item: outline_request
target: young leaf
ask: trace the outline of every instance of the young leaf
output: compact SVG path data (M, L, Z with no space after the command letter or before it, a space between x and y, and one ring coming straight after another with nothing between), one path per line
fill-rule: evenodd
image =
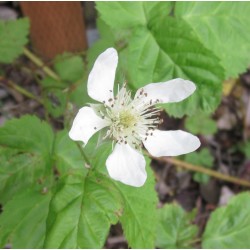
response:
M226 78L233 77L237 77L239 73L245 72L250 63L249 53L250 47L250 21L249 17L250 7L250 2L208 2L204 3L198 2L177 2L175 6L175 15L184 19L190 26L205 46L221 59L221 63L226 71Z
M51 201L47 223L47 230L45 242L45 248L102 248L109 232L110 225L117 223L121 210L121 204L118 193L109 178L107 178L103 175L91 172L84 174L82 170L72 170L71 173L60 181L54 194Z
M64 54L59 56L55 59L55 63L54 66L56 71L63 81L68 81L71 83L73 83L77 81L83 77L84 73L84 64L82 58L79 56L67 54Z
M155 239L156 221L156 211L157 195L154 188L155 184L154 176L152 171L149 166L149 159L147 159L147 171L148 175L146 183L141 188L136 188L122 184L117 182L117 186L123 198L124 202L124 211L120 219L124 233L130 247L133 248L154 248Z
M200 112L193 116L191 116L186 118L185 122L185 126L189 132L196 134L211 135L216 133L217 131L217 126L215 121L211 119L209 115L202 112Z
M214 160L210 152L207 148L205 148L198 152L194 152L186 155L184 160L195 165L200 165L207 168L211 168L213 165L213 160ZM203 183L207 183L209 180L209 176L205 174L201 173L196 173L193 175L193 179L198 182Z
M193 218L193 214L186 213L181 207L176 204L168 204L158 210L158 218L156 246L160 248L174 249L187 248L192 248L192 242L195 238L198 232L198 227L190 223Z
M23 47L28 41L27 37L29 32L29 21L26 17L22 19L7 21L0 21L0 62L3 63L10 63L18 57L23 51Z
M206 226L205 231L202 237L202 248L217 248L221 249L236 248L243 248L245 249L250 248L250 239L249 235L250 227L250 216L249 212L250 208L250 192L246 192L238 195L230 200L227 206L216 209L212 214Z
M13 249L20 248L24 249L35 248L42 248L43 244L46 226L46 220L50 198L51 197L50 193L46 193L42 194L35 190L25 190L24 192L17 195L3 207L3 211L0 216L0 247L3 248L9 243Z

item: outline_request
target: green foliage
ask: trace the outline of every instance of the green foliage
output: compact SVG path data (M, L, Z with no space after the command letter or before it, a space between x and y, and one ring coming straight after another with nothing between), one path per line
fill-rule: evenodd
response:
M13 119L5 123L5 124L0 130L0 145L11 148L16 149L20 152L25 152L36 153L41 154L46 161L50 158L51 153L53 144L53 132L51 128L47 123L43 122L36 117L27 115L19 119Z
M23 51L23 46L28 42L27 35L28 37L29 27L29 21L26 17L22 19L8 21L4 21L0 20L0 62L3 63L10 63L18 57Z
M47 224L47 233L45 243L45 248L100 248L104 245L109 229L111 223L117 223L119 212L121 210L121 206L119 202L119 197L116 190L112 185L110 179L102 175L94 174L90 172L86 176L81 169L81 171L73 172L61 180L58 184L57 189L54 194L51 202Z
M213 165L213 157L210 152L207 148L205 148L198 152L195 152L185 155L185 161L195 165L199 165L207 168L211 168ZM193 179L198 182L202 183L206 183L208 182L210 177L208 175L201 173L196 173L193 175Z
M223 78L223 70L219 64L218 59L211 51L207 50L199 40L187 23L182 20L168 16L170 9L170 3L146 3L138 2L129 5L138 9L139 13L144 12L144 15L138 15L136 22L132 17L125 24L126 29L130 28L133 34L128 41L128 70L130 83L136 88L143 86L148 83L153 82L165 81L173 78L180 77L194 81L197 85L197 90L195 94L183 102L176 104L169 104L165 106L170 114L180 117L186 114L194 114L198 108L204 111L210 112L216 108L220 100L221 86L221 82ZM127 5L122 3L113 3L105 3L105 8L102 3L97 3L97 7L104 21L113 28L124 28L124 15L118 15L119 12L122 13L127 9ZM112 9L116 12L117 18L115 23L112 15L107 16L108 10Z
M155 183L153 173L151 169L147 168L148 177L146 182L142 188L136 188L132 187L121 184L117 184L119 190L123 198L125 206L124 207L124 211L120 219L125 236L131 248L154 248L155 239L156 221L156 210L157 198L156 194L154 190ZM148 164L150 159L147 159Z
M211 217L206 226L205 231L202 238L202 248L218 248L222 249L235 248L244 248L242 249L250 248L250 240L249 236L250 224L250 216L249 212L250 206L250 192L246 192L238 195L230 200L229 204L225 207L219 208L212 213Z
M50 198L50 193L42 193L35 190L25 190L25 191L13 197L13 200L9 201L4 208L4 210L0 217L0 247L3 248L9 243L11 244L11 248L42 248L45 234L46 232L46 220Z
M79 56L75 56L68 54L64 54L62 55L57 57L55 61L54 67L57 73L61 78L64 81L68 81L71 83L73 83L77 81L83 77L84 73L84 64L82 58Z
M194 217L195 213L187 213L179 206L175 204L166 205L158 210L158 217L156 246L160 248L174 249L183 248L192 248L192 242L195 238L198 232L198 226L191 224Z
M111 33L115 34L117 29L131 32L129 39L124 38L125 43L121 48L114 34L111 43L117 47L120 52L120 61L127 61L128 71L126 75L132 87L137 88L151 82L165 81L173 78L180 77L192 80L197 86L197 92L184 102L164 105L169 113L177 117L181 117L185 114L192 115L199 111L210 113L217 107L221 99L222 81L224 78L224 71L226 71L226 79L230 76L234 76L245 70L249 63L249 59L248 54L250 41L249 32L249 20L246 18L250 4L246 3L208 3L204 4L193 2L178 2L174 4L167 2L135 2L131 3L121 2L98 3L97 6L100 16L110 29ZM132 15L135 11L138 15ZM102 38L102 44L106 40ZM124 49L127 53L122 53Z
M144 187L136 189L114 181L109 177L104 163L111 151L111 144L105 143L96 148L96 141L93 140L88 149L92 154L90 158L90 170L85 163L84 157L76 143L69 139L67 131L60 131L55 135L48 124L33 116L25 116L19 119L14 119L8 122L0 129L1 161L0 182L1 201L4 211L0 216L0 223L4 229L6 223L10 222L6 231L0 238L1 247L8 243L18 248L22 247L41 248L45 237L44 246L48 248L60 248L64 247L73 248L102 248L110 229L110 224L116 224L120 219L129 245L133 247L154 247L156 219L156 194L154 190L154 176L147 166L148 178ZM50 205L48 206L50 196L41 194L41 189L53 194ZM10 219L11 212L15 214L12 221L21 221L17 228ZM40 214L29 224L28 222L36 212ZM47 220L47 225L45 230L45 220ZM44 209L43 214L38 211ZM23 202L22 206L17 204ZM149 225L148 221L153 221ZM23 237L18 241L18 237ZM32 239L28 236L33 235Z
M146 156L148 177L144 186L140 188L131 187L112 180L108 175L105 165L106 159L112 151L111 143L101 142L96 134L84 149L69 138L67 129L54 132L51 126L34 116L24 116L19 119L13 119L0 128L0 203L3 211L0 215L0 247L5 247L7 243L13 248L103 248L111 225L120 222L130 248L155 248L155 241L157 247L170 248L192 248L197 235L197 226L192 224L194 213L189 214L177 205L167 205L156 211L157 197L154 187L155 182L153 173L149 166L150 160ZM248 16L250 5L246 3L218 2L209 3L187 2L97 2L99 17L97 23L101 37L87 53L85 60L79 55L64 54L55 58L53 67L60 80L45 77L42 81L43 101L47 113L56 118L64 116L64 125L69 123L68 112L74 113L72 103L80 107L91 101L87 94L87 73L91 68L97 56L108 47L116 47L119 53L119 63L115 80L121 83L128 79L132 91L151 82L166 81L178 77L189 79L196 83L197 89L194 95L180 103L164 105L170 114L180 118L186 114L195 116L186 119L185 127L194 134L214 134L217 130L215 123L206 113L212 112L220 102L223 78L233 77L245 70L249 63L248 51L250 50L250 22ZM248 237L250 218L247 212L250 208L249 193L245 193L233 198L227 207L217 209L212 215L206 227L202 244L204 248L243 248L250 247ZM21 19L14 21L0 22L0 62L9 63L16 59L23 51L23 47L27 42L29 23L27 19ZM184 160L193 164L211 168L213 164L213 158L207 148L187 155ZM209 179L207 175L196 173L193 179L204 184ZM248 158L248 143L243 150Z
M226 72L226 78L233 77L237 77L239 73L244 72L249 64L250 36L249 30L250 24L249 14L250 10L250 2L207 2L203 3L199 2L177 2L175 8L175 13L176 17L182 18L189 24L193 31L199 38L206 48L212 51L221 59L221 63Z
M67 93L62 90L66 88L65 83L62 82L62 83L55 80L49 77L47 77L43 79L42 84L44 88L44 102L46 110L54 117L56 118L62 115L64 112L66 108L67 97Z
M51 173L49 174L47 170L42 156L38 154L21 153L16 150L10 149L11 148L0 147L0 160L1 164L0 173L0 191L1 195L0 199L0 203L5 204L16 194L25 191L28 187L32 187L36 182L41 182L41 185L46 185L46 183L50 182Z
M82 156L80 151L77 146L77 144L70 139L68 135L68 131L64 130L57 133L54 145L54 159L56 163L57 171L58 171L60 175L62 175L66 174L73 169L79 169L83 171L85 168L85 163Z
M120 219L124 232L126 238L130 247L135 248L154 248L155 235L156 221L156 208L157 198L156 193L154 189L155 182L154 177L152 170L148 166L150 162L148 158L146 158L147 164L147 171L148 175L147 180L143 187L137 188L131 187L115 181L115 185L121 196L123 207L122 212L119 214L122 215ZM86 148L92 164L92 168L101 173L107 175L107 171L105 167L105 163L108 156L111 152L111 143L105 143L97 147L98 136L95 136L95 138L92 138ZM98 158L96 157L98 154Z
M34 116L24 116L20 119L14 119L5 123L5 125L0 130L0 158L1 162L0 177L0 189L1 195L0 202L6 203L16 193L21 192L31 185L33 185L39 181L41 185L51 182L52 172L51 165L51 157L53 142L53 133L49 125L41 121Z
M45 77L41 82L44 92L45 107L52 116L56 118L62 116L67 108L67 102L70 101L79 106L83 106L87 102L91 100L87 95L85 73L85 68L82 57L69 54L63 54L55 59L54 67L57 73L61 80L56 80L50 77Z
M211 135L216 133L217 131L217 127L216 122L212 119L211 119L209 115L204 113L199 112L199 113L193 116L187 117L185 121L185 125L186 129L192 133L196 134Z

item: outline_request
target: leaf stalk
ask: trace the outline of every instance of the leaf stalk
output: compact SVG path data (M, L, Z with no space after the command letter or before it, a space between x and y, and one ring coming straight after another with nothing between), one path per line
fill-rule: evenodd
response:
M194 165L175 158L165 157L156 158L151 156L152 159L160 160L160 161L173 164L173 165L181 167L189 170L192 171L203 173L221 180L229 182L250 188L250 182L246 180L224 174L217 171L212 170L198 165Z

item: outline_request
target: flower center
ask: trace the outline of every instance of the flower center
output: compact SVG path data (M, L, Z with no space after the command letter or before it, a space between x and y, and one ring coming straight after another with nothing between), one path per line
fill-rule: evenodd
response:
M137 120L135 116L131 113L130 114L129 110L122 110L119 114L119 125L124 127L125 128L131 127L135 124Z
M153 132L161 122L161 120L159 117L159 110L153 107L154 102L152 100L148 101L144 98L148 95L142 90L138 96L134 99L131 98L131 92L126 90L124 85L118 92L117 96L113 99L108 100L108 104L104 103L105 111L103 112L100 111L100 115L109 122L110 125L105 138L109 137L114 141L118 143L123 143L128 144L136 149L142 146L142 141L147 140L147 137L153 135Z

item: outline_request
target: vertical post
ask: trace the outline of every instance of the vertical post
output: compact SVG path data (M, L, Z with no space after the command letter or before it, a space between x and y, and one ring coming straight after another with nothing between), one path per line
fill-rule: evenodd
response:
M85 50L87 47L87 42L84 22L83 17L83 10L80 2L29 2L23 1L19 3L23 12L30 19L31 25L31 40L36 53L44 59L52 59L58 54L65 52L79 52Z

